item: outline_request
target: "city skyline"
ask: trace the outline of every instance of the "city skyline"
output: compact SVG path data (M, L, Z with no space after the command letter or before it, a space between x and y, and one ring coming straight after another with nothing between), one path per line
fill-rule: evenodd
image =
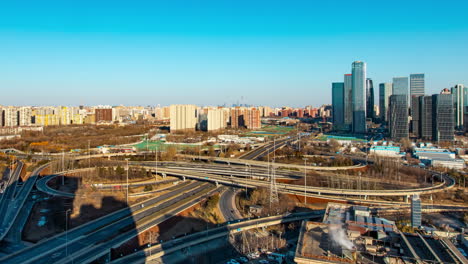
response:
M145 2L135 5L82 2L73 4L59 2L23 5L3 2L0 9L0 48L5 51L0 69L3 73L0 82L1 89L15 91L2 96L1 105L95 105L100 104L121 105L165 105L191 103L199 105L229 105L242 101L250 105L295 106L330 104L329 83L343 73L349 72L349 61L364 60L368 66L368 76L377 84L391 81L393 76L407 76L411 73L425 73L425 92L431 94L459 83L468 83L463 63L468 57L465 46L468 28L460 16L452 16L451 9L466 10L468 4L461 2L436 8L440 13L437 19L432 18L435 9L429 2L422 5L417 2L405 3L405 8L397 8L398 4L386 7L365 3L354 4L340 1L341 8L337 9L330 3L315 4L299 1L294 6L270 2L240 3L233 4L214 2L202 4L186 3L184 7L176 3ZM359 10L366 11L368 18L362 21L353 19L353 14ZM386 13L398 18L389 23L382 18ZM414 8L422 12L407 13Z

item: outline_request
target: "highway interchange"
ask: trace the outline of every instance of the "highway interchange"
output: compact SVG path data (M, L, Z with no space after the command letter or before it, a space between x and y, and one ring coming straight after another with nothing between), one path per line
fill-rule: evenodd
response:
M158 174L162 176L171 176L183 179L177 185L167 188L165 193L107 215L32 245L16 247L16 251L0 258L0 263L89 263L100 257L109 260L109 249L117 247L142 232L162 222L192 206L216 192L221 192L220 209L226 221L239 221L242 217L236 208L234 198L239 188L247 188L270 187L271 168L283 166L256 160L271 152L273 148L279 148L293 141L289 137L273 143L269 143L244 155L239 159L215 159L213 163L167 162L158 162ZM35 169L25 183L18 184L23 165L19 161L0 200L0 209L4 212L1 217L0 237L18 242L18 236L11 232L20 233L28 216L32 206L28 199L33 188L52 196L59 196L73 198L73 194L58 191L49 187L47 182L58 175L39 176L47 164ZM279 192L304 196L304 189L308 196L347 201L362 202L384 205L393 204L366 199L372 196L404 196L437 192L454 186L454 180L444 174L441 184L429 187L394 190L357 190L310 187L291 184L277 183ZM219 229L214 229L204 234L203 239L197 237L201 234L194 234L191 240L178 240L169 245L174 251L191 245L200 239L200 243L210 238L215 238L233 232L232 225ZM155 257L161 257L162 252L173 252L169 250L161 250L162 244L128 257L129 262L123 262L125 258L114 263L139 263L138 256L151 254ZM301 172L282 170L276 170L276 179L296 179L303 177ZM155 162L131 162L131 166L142 168L155 172ZM268 219L264 220L266 225L292 219L277 215L274 220ZM251 221L246 220L234 230L246 228L255 228ZM132 187L157 183L150 180L146 182L131 183ZM158 183L173 183L174 179L167 179ZM405 203L392 203L405 206ZM111 188L112 186L100 186L104 188ZM125 183L117 183L122 187Z

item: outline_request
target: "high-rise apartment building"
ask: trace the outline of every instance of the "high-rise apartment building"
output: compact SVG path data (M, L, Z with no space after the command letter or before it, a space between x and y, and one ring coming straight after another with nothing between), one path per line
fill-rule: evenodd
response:
M261 128L261 121L260 112L257 108L253 107L246 109L244 116L244 122L247 129L257 129Z
M96 108L95 111L95 121L96 123L101 122L112 122L113 119L112 108ZM65 111L65 109L61 110L64 111Z
M350 129L352 125L353 115L353 107L352 80L352 74L345 74L344 77L344 122L347 130L351 130Z
M389 99L392 94L392 83L380 83L379 86L379 99L380 113L380 117L383 122L388 122L389 103Z
M207 123L208 121L207 130L210 131L214 131L218 130L225 129L227 124L227 120L225 115L225 111L221 108L209 108L207 114Z
M332 83L332 109L333 129L336 130L343 130L345 127L344 117L345 113L345 100L344 87L344 83L340 82L336 83Z
M19 112L17 108L12 106L7 106L9 107L4 108L4 126L7 127L14 127L19 126Z
M375 118L374 107L374 92L373 83L372 79L368 78L366 80L366 118L372 120Z
M432 109L433 113L433 140L438 142L453 141L454 139L454 131L455 123L454 125L453 103L453 99L451 94L436 94L432 96L432 101L433 105Z
M352 63L352 102L353 108L352 131L354 133L367 133L366 120L366 63L360 61L356 61Z
M18 120L19 126L31 126L32 116L32 108L30 107L20 107L19 110L19 122Z
M171 132L187 130L195 130L197 122L197 107L194 105L170 105L170 128Z
M230 127L234 129L237 129L245 126L244 121L244 117L245 109L241 107L233 107L235 108L231 108L230 115Z
M390 96L390 116L389 121L390 136L392 139L397 140L404 138L408 138L409 129L408 128L408 110L407 95L397 95L393 94L395 95Z
M468 105L468 87L466 87L462 84L458 84L451 88L451 92L453 96L455 127L458 129L463 129L464 125L464 118L465 110Z
M423 96L425 93L425 79L424 81L425 76L422 72L421 74L410 74L410 96Z

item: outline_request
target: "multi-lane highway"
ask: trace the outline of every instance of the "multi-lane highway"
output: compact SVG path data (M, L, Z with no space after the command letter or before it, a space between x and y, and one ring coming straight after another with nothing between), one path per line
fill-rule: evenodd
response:
M445 189L454 187L454 180L446 175L444 175L442 183L433 186L417 188L413 188L393 190L365 190L343 189L319 187L315 187L290 184L277 183L278 191L283 191L287 192L291 191L302 192L305 190L309 193L312 193L320 195L353 196L365 196L369 197L374 196L405 196L417 194L428 194L445 190ZM246 187L269 187L270 183L267 181L226 176L227 175L218 175L200 172L182 170L176 169L160 168L158 172L163 173L167 175L188 178L198 180L216 182L214 183ZM141 166L144 168L150 170L155 168L151 166Z
M192 198L196 198L207 193L212 187L208 184L203 184L199 182L189 182L176 186L170 192L123 209L97 219L58 235L40 242L31 247L19 251L0 259L0 263L51 263L58 262L63 263L68 252L70 256L78 252L87 253L83 250L91 250L95 246L102 243L111 241L117 235L126 229L133 232L129 238L136 236L138 234L136 229L139 222L144 223L145 218L152 217L178 203L185 200L191 201Z
M18 196L19 184L20 177L23 167L23 163L19 161L16 164L16 169L10 173L12 174L8 179L6 187L4 192L0 196L0 240L2 240L8 231L11 225L14 220L14 217L12 217L18 209L15 199L17 196L20 200L23 196Z
M155 260L165 255L175 252L184 248L209 241L224 236L245 231L252 229L259 228L307 219L315 219L323 217L323 211L316 211L309 213L301 213L291 214L287 216L281 215L252 219L248 219L224 226L200 232L180 238L164 243L156 245L150 248L146 249L116 260L112 262L113 264L142 263Z
M254 160L259 159L267 155L271 152L272 154L275 149L279 149L283 147L289 143L295 140L294 138L287 137L285 138L281 138L277 140L267 143L249 152L244 154L239 157L241 159L250 160Z

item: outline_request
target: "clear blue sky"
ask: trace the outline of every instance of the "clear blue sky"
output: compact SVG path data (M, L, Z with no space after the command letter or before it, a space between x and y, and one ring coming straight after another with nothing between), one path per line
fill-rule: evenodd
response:
M230 0L202 1L178 0L156 1L46 1L0 1L0 105L85 105L106 104L147 105L179 103L191 103L202 105L230 104L244 98L244 102L257 105L289 106L318 105L331 102L331 82L342 80L342 75L349 72L353 60L367 61L369 75L375 83L391 81L393 76L406 76L412 73L426 72L426 93L434 93L458 83L468 83L468 1L333 1L254 1Z

